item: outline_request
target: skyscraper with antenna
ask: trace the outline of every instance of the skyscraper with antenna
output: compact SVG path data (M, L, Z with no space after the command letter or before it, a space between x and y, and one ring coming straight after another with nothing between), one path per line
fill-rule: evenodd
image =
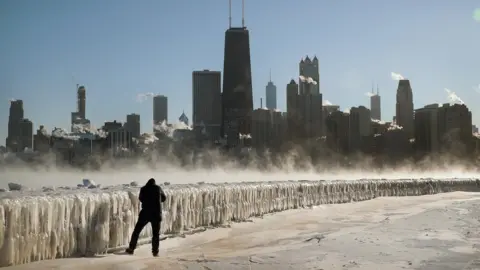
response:
M375 94L374 89L373 84L372 86L372 94L374 94L370 96L370 102L371 118L375 120L381 120L381 98L379 94L379 88L377 84L377 90Z
M242 0L242 27L232 27L232 20L231 11L232 9L231 0L229 0L229 27L225 33L224 63L223 76L222 107L222 126L221 130L222 136L227 138L227 146L233 146L238 145L239 134L251 134L251 120L253 109L253 101L249 37L249 32L246 27L244 18L245 12L245 2Z
M272 81L271 76L271 69L270 71L269 81L268 84L266 86L266 107L269 109L273 109L273 110L277 109L277 90L275 85Z

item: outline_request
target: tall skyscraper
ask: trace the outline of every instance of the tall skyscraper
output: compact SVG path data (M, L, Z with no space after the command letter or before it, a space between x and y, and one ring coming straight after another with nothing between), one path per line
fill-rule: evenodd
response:
M316 82L307 79L301 76L299 84L303 92L298 92L298 86L293 79L287 86L287 121L289 137L290 139L297 140L312 139L322 137L323 123L322 95L314 93L317 89Z
M373 88L372 91L373 95L371 96L370 97L370 102L371 118L375 120L381 120L381 98L379 94L379 90L377 85L377 92L375 93L373 93Z
M83 119L86 119L86 90L84 86L79 86L81 87L77 87L77 108L78 116Z
M310 56L306 56L306 58L301 60L299 64L299 75L304 77L313 79L316 83L312 90L313 95L314 94L319 94L320 92L320 85L319 64L318 59L315 55L312 61L309 57ZM300 84L300 90L299 88L300 93L303 93L304 91L302 84Z
M396 124L402 127L406 133L409 138L414 138L414 118L413 99L413 95L411 86L409 80L403 79L404 80L399 80L396 98Z
M33 144L33 123L29 120L24 117L23 100L11 100L10 105L8 127L6 142L6 146L10 151L15 152L20 152L27 148L32 148Z
M219 140L220 135L222 120L221 79L221 71L216 71L205 70L201 71L193 71L192 76L192 83L193 107L192 111L193 123L193 128L196 134L199 135L206 136L212 140Z
M223 76L222 109L222 135L227 137L227 144L230 146L238 145L238 140L239 134L251 134L251 121L253 109L252 81L251 74L250 50L249 41L249 32L245 26L244 21L244 1L242 0L242 27L231 27L231 1L230 6L229 28L225 33L224 67Z
M419 109L415 110L415 116L414 120L415 128L414 136L415 140L415 150L420 153L428 153L435 152L439 150L439 134L438 130L439 124L438 118L439 106L438 104L432 104Z
M129 132L130 132L132 137L135 138L139 138L140 136L141 129L140 122L140 115L136 114L130 114L126 116L125 129Z
M85 86L79 86L77 83L76 87L77 93L77 109L76 111L71 113L71 132L78 132L77 127L81 127L81 129L86 129L90 128L90 122L86 117L86 90Z
M272 82L271 77L271 71L269 81L266 87L266 107L269 109L277 109L277 89L274 83Z
M166 96L161 95L157 95L153 97L153 116L154 124L157 125L163 122L163 121L168 122L168 100Z
M23 100L11 100L10 103L9 115L7 136L6 141L6 147L12 151L17 151L18 146L19 142L20 131L19 124L24 117Z
M298 131L301 126L297 109L298 109L298 84L292 79L286 87L286 92L287 114L287 137L291 140L296 140Z

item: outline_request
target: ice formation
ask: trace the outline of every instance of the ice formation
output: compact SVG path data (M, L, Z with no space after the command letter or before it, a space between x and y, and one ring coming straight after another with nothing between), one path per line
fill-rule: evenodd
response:
M13 192L0 193L0 266L16 265L33 261L106 252L110 249L127 244L139 211L138 187L127 186L121 187L98 189L62 190L35 193ZM475 179L454 179L442 180L422 179L417 180L298 181L241 183L233 184L210 184L172 185L164 186L167 197L164 207L162 227L162 234L177 235L198 229L217 226L233 221L243 221L249 218L275 212L324 204L344 203L367 200L382 196L414 196L455 191L478 191L480 181ZM140 237L147 238L152 234L148 225Z

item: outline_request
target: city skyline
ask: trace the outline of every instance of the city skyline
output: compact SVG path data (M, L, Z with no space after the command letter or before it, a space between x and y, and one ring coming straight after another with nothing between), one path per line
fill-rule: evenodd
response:
M208 12L210 3L200 5L201 10L212 17L210 37L194 44L207 51L204 56L193 58L191 67L185 59L191 55L180 49L168 52L180 58L155 56L155 61L168 62L171 66L169 70L156 67L150 62L146 65L136 65L145 60L146 54L138 54L134 52L144 46L130 42L123 46L114 40L132 31L128 24L118 25L108 32L111 42L100 35L110 23L96 29L86 31L88 23L71 22L73 15L88 11L93 23L99 23L99 19L111 2L96 4L87 1L80 6L74 3L50 2L55 11L65 14L56 19L64 20L64 27L45 28L54 23L60 25L56 20L45 18L49 15L48 6L24 5L20 2L6 1L0 4L1 9L10 11L1 20L3 25L16 25L9 28L0 28L6 35L8 42L0 46L2 59L6 59L0 73L1 89L0 99L6 100L0 106L5 115L0 121L1 126L7 127L9 105L6 101L11 98L24 100L25 114L34 124L34 129L44 124L50 129L56 126L68 129L71 111L75 110L75 84L85 85L87 90L87 116L95 127L99 127L106 121L123 120L127 114L136 113L142 116L142 132L151 132L151 99L141 104L135 102L135 95L144 92L154 92L168 97L170 121L175 119L184 111L191 117L191 72L196 69L201 70L205 68L222 71L224 29L228 26L227 1ZM400 72L412 81L414 109L420 108L427 104L448 102L444 87L450 88L466 100L473 100L479 96L473 89L480 79L473 76L479 57L472 50L480 44L480 39L473 37L480 27L472 18L475 1L466 1L454 4L444 1L421 5L411 11L410 17L417 18L420 30L408 27L407 19L396 22L388 22L388 26L403 25L407 30L395 30L393 34L373 27L373 20L359 21L362 26L371 25L370 30L363 30L366 36L371 36L370 31L375 32L375 44L365 48L365 39L354 35L352 31L357 28L342 21L348 14L352 20L361 19L357 8L373 8L377 11L387 13L377 17L385 22L388 18L389 7L376 0L363 7L354 3L344 5L310 2L320 13L342 9L340 18L327 17L330 21L329 26L342 31L334 37L333 44L318 43L294 46L283 54L282 49L292 45L293 40L286 40L289 34L275 30L272 24L290 29L280 16L271 15L272 23L262 23L262 14L256 10L270 3L253 3L246 1L246 22L252 32L251 40L253 92L254 108L259 107L260 98L265 98L264 93L270 66L274 67L278 109L285 111L286 84L293 78L298 82L298 61L307 55L316 55L320 63L320 88L324 99L345 108L362 105L369 107L369 98L363 94L369 90L372 78L378 84L382 94L382 120L389 121L395 113L395 92L398 84L389 77L391 71ZM54 42L67 30L80 37L72 40L87 47L83 48L65 42L71 38L60 39L60 43L73 47L56 51ZM123 60L130 60L136 68L115 69L106 61L120 55ZM408 37L431 28L439 30L427 38L438 42L435 48L424 38L414 36L410 42ZM128 11L129 3L120 1L110 16L119 16ZM35 50L30 39L46 31L51 32ZM337 64L358 53L370 55L371 60L360 65L362 57L355 57L345 65ZM149 22L156 21L152 12L147 12L145 7L136 7L131 10L133 15L145 12ZM158 45L158 37L154 37L151 28L142 29L142 41L155 40ZM233 1L234 23L238 25L241 1ZM198 5L193 3L186 11L191 20L186 20L190 25L197 18L193 11ZM351 39L360 38L360 42L348 44L355 53L339 43L343 39ZM286 11L289 4L281 4L268 6L274 12ZM385 40L390 35L407 40L402 44L394 44ZM292 27L298 24L315 21L299 16L296 22L288 22ZM446 12L452 19L447 27L443 27L441 18ZM283 35L283 44L275 44L276 48L265 48ZM477 109L470 104L475 124L478 119ZM179 42L175 38L175 31L169 31L173 46ZM7 130L0 131L0 140L5 141ZM318 33L324 36L327 29L319 26ZM105 49L113 44L117 46L110 52ZM133 20L126 20L134 26L141 26ZM165 4L171 9L179 9L176 5ZM21 24L16 20L24 20L26 16L32 16ZM43 49L43 56L33 55ZM308 33L298 28L299 35ZM135 74L134 78L126 78L130 73ZM378 46L389 49L378 51ZM321 24L322 18L314 17ZM73 57L67 53L80 54ZM153 83L153 78L162 76ZM75 6L75 12L68 9ZM179 26L185 29L187 23ZM147 74L140 77L139 72ZM388 55L387 60L380 59ZM82 30L79 35L75 30ZM420 52L424 59L419 59Z

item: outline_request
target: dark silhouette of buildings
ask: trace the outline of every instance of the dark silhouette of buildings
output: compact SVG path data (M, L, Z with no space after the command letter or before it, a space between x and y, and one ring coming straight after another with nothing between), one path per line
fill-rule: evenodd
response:
M85 86L79 86L78 84L76 85L77 91L77 109L76 111L71 113L71 132L75 132L76 130L76 126L81 126L83 130L84 129L89 129L90 127L90 122L86 117L86 90Z
M33 145L33 123L29 120L24 117L23 100L11 100L10 105L8 127L6 142L6 147L9 151L14 152L23 152L27 148L32 149Z
M447 103L442 105L436 104L428 105L415 111L415 149L419 154L423 154L441 152L447 152L457 154L471 154L474 150L474 143L472 133L472 118L471 113L465 105L461 104L455 104L451 105Z
M371 118L375 120L381 120L381 98L379 94L379 90L377 85L377 92L370 96L370 102Z
M317 83L311 78L306 78L301 75L299 80L300 88L293 79L287 86L287 121L289 132L288 137L292 140L299 140L321 138L324 124L323 119L322 98L322 94L316 93Z
M403 79L404 80L399 80L396 97L396 124L402 127L409 137L412 138L414 137L414 119L413 96L412 89L409 80Z
M280 147L284 139L285 131L285 123L284 118L281 112L279 111L261 108L260 108L253 111L252 122L252 146L259 148L268 148L272 149Z
M249 32L245 26L242 19L242 27L230 27L225 33L224 63L223 76L222 109L222 137L227 137L227 146L233 146L238 145L239 134L251 134L251 123L253 108L252 81L251 72L249 37Z
M309 57L310 56L306 56L306 58L301 60L299 64L299 75L304 77L313 79L315 82L309 91L310 91L314 94L319 94L320 92L320 85L319 64L318 59L315 55L312 61ZM303 86L301 83L299 86L301 88L299 89L300 93L304 92Z
M135 138L139 138L140 136L141 130L140 119L140 115L136 114L130 114L126 116L125 129L129 132L130 132L132 137Z
M153 97L153 117L154 125L157 125L163 122L168 122L168 100L166 96L160 95L158 95Z
M201 71L193 71L192 76L192 85L193 105L192 103L193 128L197 138L207 138L211 141L219 140L221 135L222 113L221 76L221 71L216 71L205 70Z
M86 119L86 90L84 86L80 86L77 90L77 111L79 115L80 118L85 119Z
M266 107L269 109L277 109L277 88L271 79L271 71L270 74L268 85L267 83L265 91L266 103Z

